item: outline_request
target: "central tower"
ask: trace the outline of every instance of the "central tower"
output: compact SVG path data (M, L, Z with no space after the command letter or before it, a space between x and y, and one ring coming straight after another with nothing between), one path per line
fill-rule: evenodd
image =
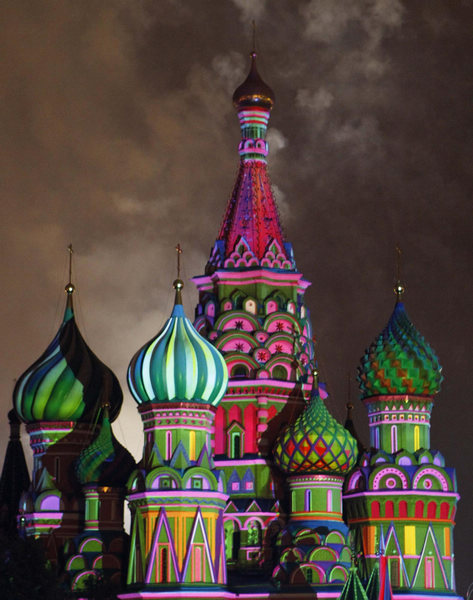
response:
M215 462L225 472L229 497L225 515L226 557L229 569L244 566L251 570L263 560L265 531L280 512L277 475L271 465L271 448L282 426L295 420L310 396L315 364L311 325L308 311L304 303L304 293L310 284L297 269L291 244L285 241L267 171L268 146L266 133L271 110L274 104L274 93L261 78L256 67L256 53L252 51L249 75L233 94L233 102L238 114L241 131L239 172L215 243L203 275L193 278L199 293L195 324L196 329L223 353L229 374L228 389L216 412L214 444Z

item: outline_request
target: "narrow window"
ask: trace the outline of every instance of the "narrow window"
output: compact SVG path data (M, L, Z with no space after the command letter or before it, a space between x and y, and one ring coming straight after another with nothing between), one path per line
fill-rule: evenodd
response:
M305 503L304 510L306 511L310 511L311 509L311 490L306 490L305 493Z
M234 432L232 435L232 454L231 458L240 458L241 456L241 436L240 432Z
M425 589L433 589L435 586L434 560L433 557L425 557Z
M160 575L159 582L165 583L168 582L168 551L166 547L162 547L160 553Z
M420 432L419 427L417 424L414 428L414 451L418 450L420 447Z
M166 433L166 460L170 460L172 455L172 432L168 431Z
M374 431L374 447L377 449L381 448L380 447L380 434L379 427L376 427Z
M203 582L203 575L202 552L202 548L199 546L195 546L193 550L193 583L198 582Z
M393 425L391 428L391 452L397 452L398 447L397 438L397 426Z
M400 585L400 563L398 558L393 558L389 560L390 564L390 568L391 582L392 587L399 587Z
M189 459L193 461L195 460L196 454L196 435L195 431L190 431L189 434Z
M332 507L332 490L327 490L327 512L332 512L333 508Z

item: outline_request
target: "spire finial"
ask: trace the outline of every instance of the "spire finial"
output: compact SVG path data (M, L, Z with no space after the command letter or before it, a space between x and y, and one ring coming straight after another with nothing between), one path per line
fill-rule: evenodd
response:
M252 20L252 47L251 56L255 56L256 54L256 24L255 20Z
M176 247L175 248L177 256L177 278L180 279L180 275L181 265L180 258L183 251L179 243L178 243Z
M73 284L72 283L72 259L73 251L72 242L67 248L67 249L69 253L69 279L67 285L65 286L65 290L68 295L70 295L74 292L75 288Z
M178 243L175 248L177 256L177 279L173 282L173 286L176 291L175 296L175 305L182 305L182 300L181 291L184 286L184 282L180 279L181 265L181 255L183 251L179 243Z
M402 252L399 243L396 247L396 261L397 281L395 286L394 291L397 297L397 301L400 302L403 294L405 292L405 288L401 280L401 262Z

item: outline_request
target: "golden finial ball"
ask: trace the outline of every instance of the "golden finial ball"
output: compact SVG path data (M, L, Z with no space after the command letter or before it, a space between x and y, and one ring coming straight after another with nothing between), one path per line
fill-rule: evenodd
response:
M181 291L184 286L184 284L182 280L180 279L176 279L173 283L173 288L176 290Z
M68 294L72 294L75 290L75 288L73 284L72 283L68 283L65 287L65 292Z
M394 293L399 297L400 297L404 294L405 290L405 288L402 284L401 282L397 282L395 287L394 288Z

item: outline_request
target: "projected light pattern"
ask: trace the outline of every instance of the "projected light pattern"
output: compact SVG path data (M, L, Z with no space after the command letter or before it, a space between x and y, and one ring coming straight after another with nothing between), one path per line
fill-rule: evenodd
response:
M290 473L307 473L330 472L340 474L348 471L355 465L357 454L357 446L355 440L348 431L331 416L317 392L312 398L309 405L293 425L288 427L276 442L274 449L274 461L284 471Z
M361 360L358 376L362 398L377 395L407 394L426 395L430 396L438 393L443 379L439 362L433 350L409 320L402 302L397 302L390 319L386 327L366 351Z
M170 317L158 335L139 350L132 359L128 371L128 383L135 400L140 404L147 402L168 402L189 401L202 402L216 406L225 393L228 380L227 367L221 354L214 346L199 335L185 314L182 304L176 304Z
M27 423L42 421L79 421L92 422L101 403L106 400L110 406L110 412L112 421L118 414L122 403L123 397L119 383L113 372L99 360L86 344L75 321L72 299L72 291L69 291L63 321L56 336L39 359L20 376L13 393L15 407L20 418Z

